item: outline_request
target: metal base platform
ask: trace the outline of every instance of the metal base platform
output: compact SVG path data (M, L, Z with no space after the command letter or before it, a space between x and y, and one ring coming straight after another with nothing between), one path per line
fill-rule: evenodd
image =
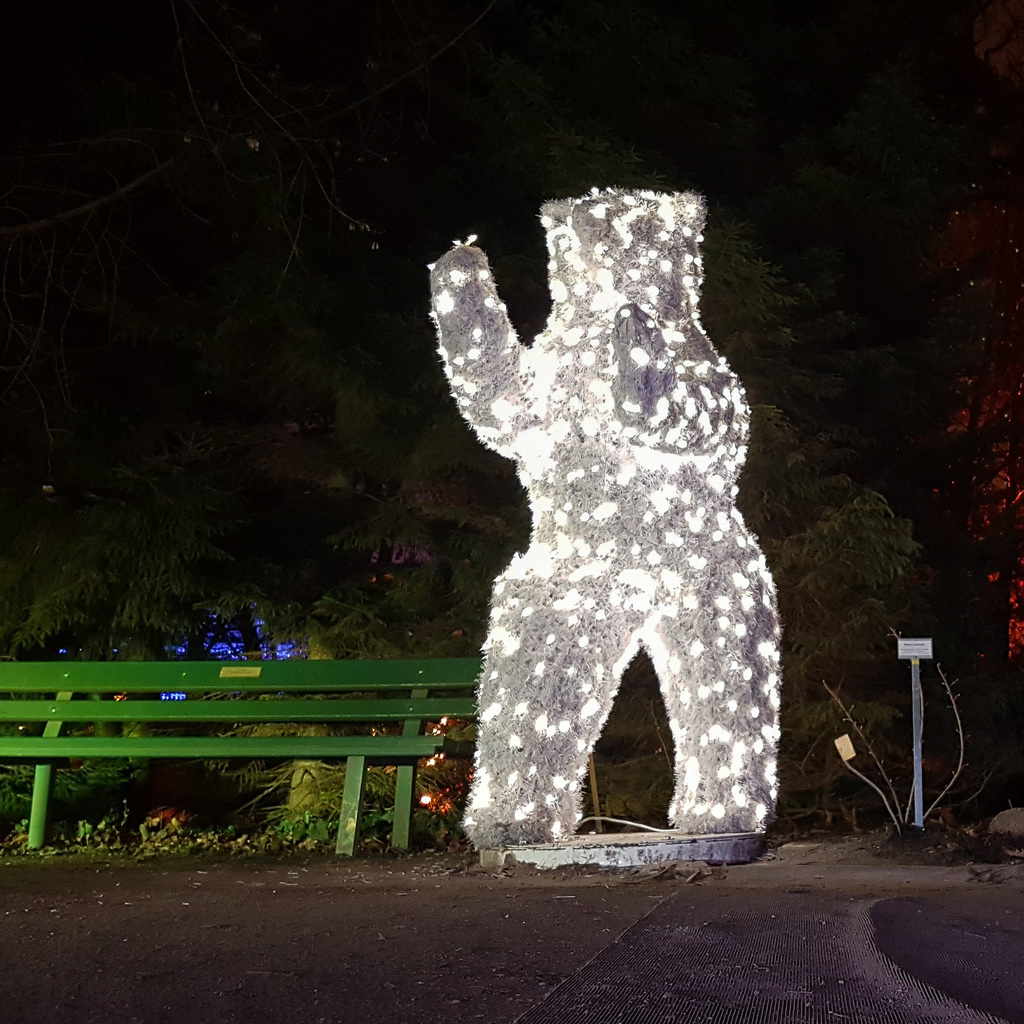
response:
M748 863L759 856L763 847L764 835L755 833L746 833L696 836L680 831L580 835L561 843L527 845L479 851L481 866L494 869L510 864L530 865L542 869L550 869L576 865L627 868L672 861L701 861L715 865Z

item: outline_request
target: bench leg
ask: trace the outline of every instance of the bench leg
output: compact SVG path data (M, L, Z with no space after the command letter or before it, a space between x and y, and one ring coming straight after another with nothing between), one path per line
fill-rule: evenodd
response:
M416 767L412 765L403 765L397 767L396 792L394 811L394 820L392 838L392 845L393 849L408 850L410 843L411 819L415 786L415 775Z
M366 766L366 756L349 756L346 763L346 772L336 849L338 855L350 856L354 855L361 817L363 788Z
M44 845L49 813L49 805L53 783L53 766L49 764L35 765L35 771L30 816L28 849L39 849Z

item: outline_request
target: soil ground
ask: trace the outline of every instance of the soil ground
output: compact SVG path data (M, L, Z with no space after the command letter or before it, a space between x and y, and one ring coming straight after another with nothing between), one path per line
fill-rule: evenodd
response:
M961 838L939 833L896 843L882 836L818 837L779 844L755 864L725 868L681 862L624 872L582 869L541 872L521 867L485 872L472 857L430 854L345 861L331 856L139 859L130 855L22 856L0 860L0 1005L11 1024L63 1021L161 1024L306 1021L316 1024L378 1020L423 1024L452 1020L510 1023L669 897L680 894L703 899L754 890L814 892L850 898L916 894L995 907L1012 897L1024 917L1024 853L986 843L981 860Z

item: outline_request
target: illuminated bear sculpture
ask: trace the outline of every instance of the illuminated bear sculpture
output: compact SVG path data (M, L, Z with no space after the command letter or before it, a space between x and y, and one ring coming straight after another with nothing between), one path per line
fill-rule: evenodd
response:
M698 835L762 831L775 808L780 634L773 585L761 551L735 506L736 482L746 452L749 412L741 385L700 326L698 311L704 202L698 195L596 190L589 196L544 205L553 307L546 329L529 349L519 344L480 248L459 244L432 267L432 303L444 366L460 411L486 445L514 461L532 504L531 545L496 579L479 692L479 740L465 827L478 849L569 839L581 817L581 782L626 666L643 646L660 680L675 745L675 791L668 813L673 826Z

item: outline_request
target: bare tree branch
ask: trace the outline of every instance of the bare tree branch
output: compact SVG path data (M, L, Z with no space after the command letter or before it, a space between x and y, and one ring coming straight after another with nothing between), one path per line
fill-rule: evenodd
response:
M852 712L842 701L837 692L830 687L827 683L823 681L825 688L842 712L845 718L863 742L886 784L894 804L898 809L900 802L893 785L881 762L877 756L872 745L858 723L853 717ZM898 816L894 816L890 809L890 814L898 825ZM859 771L854 773L860 775ZM886 804L888 809L888 800Z
M962 722L957 703L956 697L952 690L951 686L942 670L938 664L936 667L944 688L950 700L951 707L954 713L959 744L959 755L958 764L952 776L947 784L929 807L925 814L925 818L933 812L953 786L963 770L965 755L965 740Z
M338 114L346 113L364 104L395 87L407 78L411 77L427 67L458 42L484 19L496 5L499 0L491 0L481 13L435 52L411 69L395 77L377 89L363 96L337 111Z
M878 785L865 775L854 768L847 761L843 760L843 766L855 776L875 790L882 800L887 812L895 827L898 834L902 835L901 823L897 814L890 805L888 800L885 794Z
M51 217L16 225L0 228L0 238L12 238L37 233L52 227L92 213L135 191L148 181L156 177L168 168L174 161L173 156L152 168L125 185L106 195Z

